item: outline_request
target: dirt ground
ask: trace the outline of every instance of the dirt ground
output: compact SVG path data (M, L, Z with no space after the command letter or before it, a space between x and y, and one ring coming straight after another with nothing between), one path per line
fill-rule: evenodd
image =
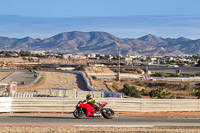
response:
M191 111L189 112L185 111L187 112L180 112L176 111L178 112L115 112L115 116L124 117L193 117L200 118L200 112ZM70 116L74 117L73 116L72 112L67 112L65 113L0 113L0 116L7 115L26 116Z
M198 127L161 127L145 128L127 127L89 127L71 126L30 126L8 126L2 125L4 126L0 126L0 132L3 133L44 133L199 133L200 128Z
M59 88L61 88L75 89L80 90L87 90L86 84L81 76L76 74L64 73L48 72L44 72L40 74L45 76L43 80L42 82L41 80L41 83L33 85L32 88L32 90L41 89ZM24 90L28 89L28 91L30 87L26 88L22 88L18 90Z
M88 78L93 87L98 90L103 90L101 89L108 91L112 91L114 90L110 90L112 89L108 87L106 82L104 82L104 79L93 79L91 75L90 77L88 74ZM88 66L84 68L85 72L88 73L101 73L99 74L105 73L109 73L113 74L114 72L105 66L101 67L103 66ZM93 76L97 78L100 77L102 76L100 76Z
M194 111L186 112L180 112L176 111L178 112L116 112L117 117L118 116L129 117L198 117L199 119L200 115L200 112L192 112Z
M114 72L105 66L98 66L100 67L96 66L89 66L85 67L85 72L88 73L114 73Z
M3 71L1 72L0 73L0 81L10 74L13 72L8 72L4 71L6 72Z

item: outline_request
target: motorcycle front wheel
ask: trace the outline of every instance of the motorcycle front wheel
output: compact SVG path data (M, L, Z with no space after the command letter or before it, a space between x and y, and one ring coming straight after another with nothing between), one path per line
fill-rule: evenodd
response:
M102 111L102 116L107 119L110 119L114 118L114 111L112 109L108 108L104 108Z
M78 111L76 108L73 113L74 117L79 119L84 118L85 118L86 115L85 114L83 110Z

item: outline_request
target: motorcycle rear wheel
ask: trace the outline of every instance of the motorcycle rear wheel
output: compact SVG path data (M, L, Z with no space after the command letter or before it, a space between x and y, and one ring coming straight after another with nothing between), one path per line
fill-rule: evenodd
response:
M73 113L74 117L79 119L84 118L85 118L86 115L85 114L83 110L78 111L76 108Z
M114 111L112 109L108 108L104 108L102 111L102 116L107 119L110 119L114 118Z

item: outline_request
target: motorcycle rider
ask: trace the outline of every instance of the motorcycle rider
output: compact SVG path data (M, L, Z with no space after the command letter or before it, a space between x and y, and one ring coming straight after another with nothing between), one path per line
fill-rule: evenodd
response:
M89 103L97 110L101 110L101 106L100 108L98 101L94 98L92 98L91 94L87 94L86 96L86 100L84 100L84 102L88 102Z

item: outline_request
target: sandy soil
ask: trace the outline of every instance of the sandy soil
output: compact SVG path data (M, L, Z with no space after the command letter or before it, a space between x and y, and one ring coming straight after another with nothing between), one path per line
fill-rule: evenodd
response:
M114 73L114 72L105 66L88 66L86 67L85 68L85 72L88 73Z
M0 72L0 81L10 74L13 72Z
M200 112L195 112L192 111L188 112L115 112L115 115L121 117L193 117L200 118ZM70 116L74 117L73 116L72 112L68 112L66 113L0 113L0 116L7 115L5 116L9 115L24 116Z
M192 133L199 133L200 128L198 127L172 127L150 128L146 128L122 127L91 127L65 126L7 126L3 125L5 126L0 126L0 132L3 133L8 133L6 132L13 133L53 133L103 133L101 132L106 133Z
M0 58L0 61L3 61L7 63L20 62L26 62L21 58Z
M103 66L88 66L84 68L84 69L87 75L87 73L113 73L114 73L114 72L105 66L101 67ZM99 79L95 79L95 80L91 77L93 76L89 76L89 75L87 76L90 82L95 89L100 90L102 89L107 91L111 91L107 86L107 85L104 81L104 80ZM102 77L100 76L94 76L97 77Z
M81 76L76 74L63 73L49 72L44 72L40 74L45 76L45 77L41 83L40 84L36 84L32 86L32 90L38 89L42 89L59 88L65 88L72 89L83 90L87 90L86 84ZM26 88L22 88L20 89L21 91L24 90L28 89L28 91L30 87Z

